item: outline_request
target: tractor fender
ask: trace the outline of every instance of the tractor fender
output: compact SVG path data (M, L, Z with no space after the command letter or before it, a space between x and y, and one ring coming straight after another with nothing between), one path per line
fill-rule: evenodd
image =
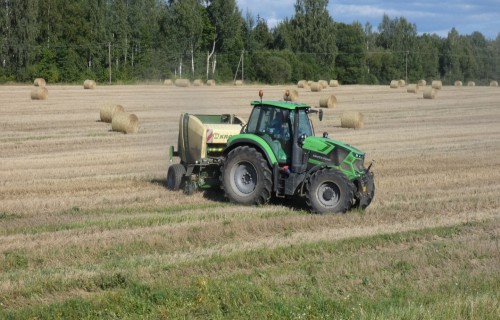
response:
M265 140L257 136L252 136L251 138L245 137L241 137L234 139L230 139L229 143L223 152L223 156L226 158L229 152L238 147L243 146L248 146L253 147L261 153L266 159L270 167L272 168L274 164L278 162L272 150L268 144Z

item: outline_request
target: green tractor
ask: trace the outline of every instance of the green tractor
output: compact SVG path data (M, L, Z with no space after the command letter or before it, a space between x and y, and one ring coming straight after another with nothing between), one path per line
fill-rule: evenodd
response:
M365 167L365 153L347 144L328 138L328 134L324 132L323 137L316 137L309 115L317 113L321 122L323 114L322 110L316 110L305 104L285 101L262 101L262 93L261 100L251 102L253 109L247 123L233 115L198 115L182 114L179 124L179 139L177 152L170 146L170 161L175 155L181 158L180 163L170 165L167 176L167 187L172 190L182 189L189 194L200 188L223 187L226 196L231 202L246 205L259 205L267 203L273 196L281 198L294 198L298 196L304 198L311 211L317 213L343 213L353 208L365 209L371 202L374 196L374 175L370 170L372 165Z

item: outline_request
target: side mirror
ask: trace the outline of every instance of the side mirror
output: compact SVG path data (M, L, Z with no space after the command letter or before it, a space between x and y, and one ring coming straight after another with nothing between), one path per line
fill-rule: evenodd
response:
M323 111L321 108L319 111L319 120L322 121L323 117Z
M328 132L323 132L323 138L328 138Z

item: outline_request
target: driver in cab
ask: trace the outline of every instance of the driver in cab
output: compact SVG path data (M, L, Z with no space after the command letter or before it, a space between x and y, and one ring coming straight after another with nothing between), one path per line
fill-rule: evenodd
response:
M288 124L286 120L286 118L282 111L277 111L274 118L271 122L270 127L272 135L276 138L281 140L285 138L288 134Z

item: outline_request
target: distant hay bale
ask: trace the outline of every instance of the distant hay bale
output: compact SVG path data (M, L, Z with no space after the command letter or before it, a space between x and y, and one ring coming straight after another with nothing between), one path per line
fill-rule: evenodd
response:
M36 87L31 90L31 99L34 100L46 100L48 97L48 91L46 87Z
M36 78L34 81L34 86L41 87L47 86L46 85L46 83L45 79L41 78Z
M364 124L364 115L360 112L350 111L348 112L344 112L341 116L341 127L344 128L352 128L356 129L363 128Z
M423 87L426 86L426 80L422 79L420 80L419 80L417 84L418 84L419 87Z
M409 84L407 87L407 93L417 93L419 88L417 84Z
M325 96L321 96L319 102L319 106L322 108L335 108L337 101L336 97L333 95L323 95Z
M122 132L126 134L137 133L139 128L139 122L138 117L134 114L130 114L125 112L121 112L114 115L112 121L112 131Z
M394 89L399 88L399 80L392 80L390 84L390 88Z
M315 81L309 80L308 79L307 83L310 88L311 84Z
M190 83L189 79L176 79L174 83L176 85L174 86L181 87L190 87L191 83Z
M431 87L435 89L442 89L442 81L440 80L433 80L431 84Z
M172 86L173 85L173 81L171 79L168 79L164 80L164 85L168 86Z
M338 80L330 80L329 85L331 87L338 87L339 85L339 84Z
M90 80L88 79L84 81L84 89L95 89L96 87L96 82L94 80Z
M294 89L287 89L284 94L283 99L283 100L288 101L298 101L299 95L298 91ZM287 94L288 92L288 96Z
M215 80L211 79L208 79L206 84L209 86L215 86L216 84Z
M459 87L463 85L462 81L458 80L457 79L454 83L454 86Z
M236 80L234 83L235 86L243 86L243 84L244 84L242 80Z
M493 79L490 83L490 86L493 87L498 87L498 82L494 80Z
M310 84L311 92L320 92L322 89L322 85L318 82L313 82Z
M437 89L436 89L431 86L429 87L427 87L424 89L423 96L424 99L435 99L437 93Z
M473 81L468 81L467 85L470 87L474 87L475 86L475 82Z
M113 105L106 105L100 108L100 121L102 122L111 123L114 116L119 113L125 112L123 106L115 104L111 104Z
M400 79L398 82L400 88L401 87L405 87L406 85L406 84L405 80Z
M193 82L193 86L203 86L204 84L202 80L200 79L195 79Z
M320 80L317 82L321 85L322 89L326 89L328 86L328 82L325 80Z
M307 89L308 87L308 82L305 80L300 80L299 82L298 80L297 87L299 88L303 88Z

